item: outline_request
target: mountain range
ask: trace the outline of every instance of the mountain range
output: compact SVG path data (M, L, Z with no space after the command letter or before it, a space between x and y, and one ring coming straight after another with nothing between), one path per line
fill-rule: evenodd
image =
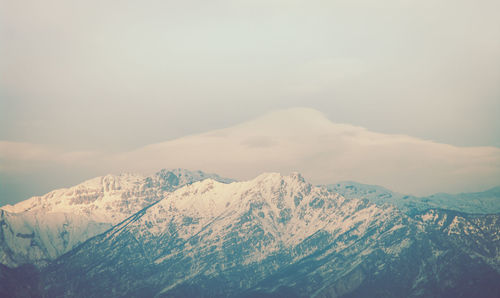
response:
M58 190L9 206L1 206L0 235L0 296L24 297L255 297L500 297L500 197L498 188L481 193L452 195L440 194L423 198L399 194L381 187L349 182L318 186L309 183L298 173L283 175L276 173L262 174L252 180L239 182L212 174L177 169L161 171L151 176L131 174L109 175L93 179L71 188Z
M213 174L207 174L200 171L194 172L180 169L170 170L163 170L149 177L136 174L108 175L91 179L71 188L54 190L43 196L32 197L13 206L9 205L0 207L0 263L11 267L27 263L42 266L86 240L105 231L153 203L164 198L170 192L185 185L208 178L227 183L233 181Z
M325 185L328 190L338 193L347 198L365 198L378 205L391 204L402 210L409 212L413 210L425 210L431 208L437 208L453 210L468 213L479 214L500 213L500 186L498 186L482 192L452 194L442 193L432 194L434 195L420 197L412 195L407 195L392 191L380 186L363 184L350 181L345 181L334 184Z

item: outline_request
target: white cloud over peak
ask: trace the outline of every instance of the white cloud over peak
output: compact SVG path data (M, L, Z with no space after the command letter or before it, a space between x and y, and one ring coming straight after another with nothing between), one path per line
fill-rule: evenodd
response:
M163 167L182 167L209 171L236 178L245 179L266 171L288 172L293 171L300 171L315 183L331 183L341 180L350 180L383 185L395 190L407 193L426 194L437 192L452 192L469 191L496 186L500 180L500 149L493 147L457 147L400 135L390 135L372 132L360 127L334 123L329 120L321 113L315 110L303 108L297 108L270 113L260 118L233 127L185 137L170 141L149 145L134 151L117 155L112 163L119 170L136 170L147 172Z
M179 168L199 169L238 179L249 179L263 172L276 172L287 173L295 171L302 172L312 183L325 184L345 180L350 180L381 185L400 192L421 195L439 192L457 192L481 190L498 185L500 178L500 149L495 147L458 147L415 138L403 135L391 135L373 132L361 127L331 122L320 112L307 108L295 108L273 112L253 120L231 127L188 136L168 141L145 146L132 151L112 154L89 152L63 152L42 146L9 142L0 142L0 160L10 166L0 168L5 173L22 169L29 172L35 162L40 170L43 163L68 167L73 171L92 169L97 174L128 171L144 173L150 173L163 168Z

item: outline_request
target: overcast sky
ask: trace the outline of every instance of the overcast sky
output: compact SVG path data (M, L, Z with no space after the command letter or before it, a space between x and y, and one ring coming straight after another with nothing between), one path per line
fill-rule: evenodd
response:
M0 0L0 140L56 147L63 151L121 152L187 135L231 126L254 118L273 110L299 106L316 108L336 123L347 123L385 134L401 134L458 146L500 146L500 2L496 0L466 1L462 0L382 1L365 0L325 1L321 0L141 1L70 1L64 0L32 1ZM97 173L80 170L71 174L57 167L42 167L36 172L13 173L0 164L0 204L69 184ZM7 163L5 156L0 162Z

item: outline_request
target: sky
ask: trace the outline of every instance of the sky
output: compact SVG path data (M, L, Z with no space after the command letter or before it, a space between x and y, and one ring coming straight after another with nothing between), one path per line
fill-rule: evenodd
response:
M106 168L89 165L100 156L114 156L153 144L236 126L275 111L298 107L314 108L334 124L344 123L386 135L403 135L459 148L500 147L500 27L499 1L436 0L432 1L361 0L347 1L300 0L168 1L30 1L0 0L0 147L0 205L17 201L118 169L111 164ZM401 190L426 193L416 185ZM55 157L66 162L78 160L80 167L72 163L51 162ZM477 182L466 189L479 189L486 187ZM352 175L368 182L377 180L369 177ZM398 184L388 178L384 186ZM444 190L461 191L448 185ZM263 167L252 171L265 171L269 168Z

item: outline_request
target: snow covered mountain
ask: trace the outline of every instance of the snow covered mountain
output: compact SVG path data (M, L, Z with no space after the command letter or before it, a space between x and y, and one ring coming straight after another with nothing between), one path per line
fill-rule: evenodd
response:
M224 184L209 179L183 187L59 258L43 269L41 276L45 296L174 297L458 297L497 297L500 293L500 246L499 215L471 215L451 211L432 209L408 215L389 205L378 206L366 200L344 197L308 183L299 175L264 174L250 181Z
M8 205L0 208L0 263L13 267L22 264L30 263L42 266L86 240L103 232L144 208L165 197L172 191L185 185L208 178L227 183L233 181L214 174L207 174L200 171L194 172L181 169L163 170L149 177L136 174L108 175L91 179L71 188L55 190L43 196L34 197L13 206Z
M214 175L182 170L162 171L150 177L129 174L96 178L69 189L55 191L3 209L1 227L2 252L4 259L23 266L11 268L0 264L0 296L13 297L313 297L500 297L500 214L473 214L434 208L421 209L392 203L409 199L379 187L345 184L334 185L344 196L324 187L311 185L298 173L285 176L275 173L263 174L250 181L237 182Z
M420 211L432 208L448 209L467 213L484 214L500 213L500 186L481 192L470 193L452 194L439 193L425 197L419 197L397 193L380 186L363 184L350 181L345 181L334 184L326 185L327 189L335 193L338 193L347 198L362 198L367 199L379 205L387 204L391 204L403 210L410 211L418 210Z

